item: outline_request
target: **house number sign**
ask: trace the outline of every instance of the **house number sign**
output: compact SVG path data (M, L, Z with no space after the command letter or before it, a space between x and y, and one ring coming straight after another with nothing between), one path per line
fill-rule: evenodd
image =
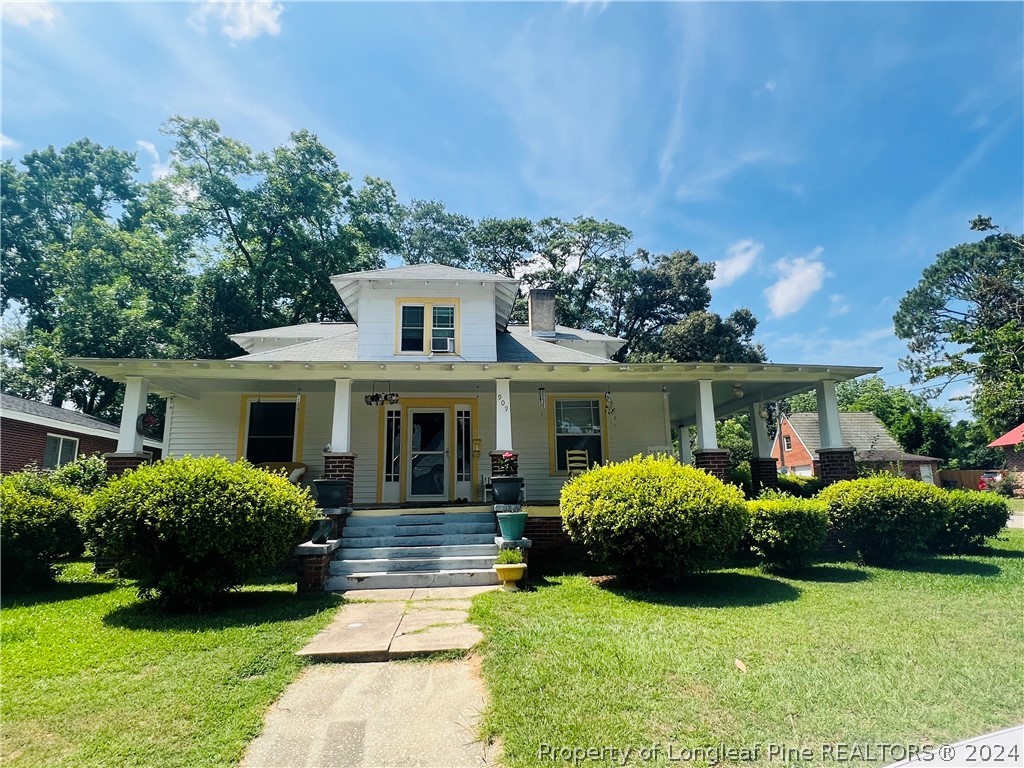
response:
M509 407L504 398L502 394L498 393L496 396L499 407L503 409L505 412L509 412Z

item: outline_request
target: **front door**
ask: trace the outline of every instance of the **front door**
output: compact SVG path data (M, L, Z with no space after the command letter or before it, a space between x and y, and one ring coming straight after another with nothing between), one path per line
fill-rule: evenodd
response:
M449 500L449 444L448 431L449 409L409 409L410 428L409 433L410 446L407 482L407 496L410 501Z

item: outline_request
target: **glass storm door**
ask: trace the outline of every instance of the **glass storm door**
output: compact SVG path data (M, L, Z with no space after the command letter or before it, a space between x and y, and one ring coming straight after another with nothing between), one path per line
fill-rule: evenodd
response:
M445 409L409 409L410 426L409 433L410 437L408 489L407 495L410 500L445 500L449 499L448 434L448 421L449 411Z

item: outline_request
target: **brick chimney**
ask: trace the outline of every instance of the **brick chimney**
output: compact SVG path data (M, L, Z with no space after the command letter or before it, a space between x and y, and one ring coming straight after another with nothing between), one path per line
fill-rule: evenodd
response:
M529 322L531 334L538 337L555 337L555 289L539 289L535 288L530 291L528 298L529 310Z

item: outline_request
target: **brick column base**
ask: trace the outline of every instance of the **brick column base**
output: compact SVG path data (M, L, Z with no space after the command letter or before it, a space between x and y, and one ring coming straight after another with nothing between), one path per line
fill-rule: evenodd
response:
M756 497L764 488L779 488L778 473L778 466L777 461L773 458L755 458L750 459L753 492Z
M491 476L500 476L504 474L500 467L505 451L501 450L491 451L489 455L490 459ZM518 453L513 451L515 460L518 460Z
M719 479L724 482L728 482L728 475L729 453L728 449L702 449L694 451L694 466Z
M347 502L348 507L352 505L354 493L354 483L355 461L358 454L350 453L333 452L324 454L324 468L323 479L349 479L349 488Z
M314 544L310 542L298 545L294 552L297 565L297 592L302 593L324 592L329 573L331 561L340 544L339 540L330 540L325 544Z
M585 548L581 545L573 542L563 528L561 516L528 517L524 534L532 543L529 551L531 564L541 570L547 569L556 570L583 566L588 560ZM524 550L524 560L528 552Z
M824 448L818 450L819 460L820 477L824 484L828 485L843 480L857 479L857 475L854 448Z
M115 453L102 454L107 466L107 474L111 476L119 476L138 467L152 462L152 454L148 452L134 453Z

